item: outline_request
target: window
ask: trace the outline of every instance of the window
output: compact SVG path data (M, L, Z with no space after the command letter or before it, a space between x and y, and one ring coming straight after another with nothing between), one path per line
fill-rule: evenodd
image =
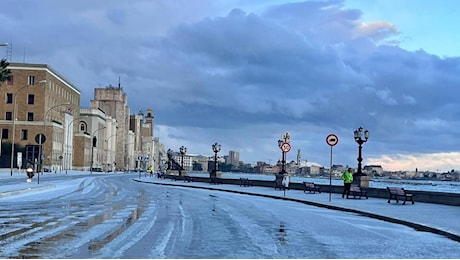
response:
M28 138L28 130L26 129L22 129L21 132L21 140L27 140Z
M8 129L2 129L2 139L8 139Z
M35 76L29 76L28 79L28 85L34 85L35 83Z
M34 104L34 95L33 94L29 94L28 97L28 104Z
M6 96L6 103L8 104L12 104L13 102L13 94L11 93L7 93Z
M34 113L30 112L28 112L27 115L27 121L34 121Z
M5 120L13 120L12 113L13 112L6 112L5 116Z
M80 126L80 131L82 132L86 132L86 124L85 123L81 123Z
M8 80L7 81L7 85L13 85L14 81L13 80L13 75L10 75Z

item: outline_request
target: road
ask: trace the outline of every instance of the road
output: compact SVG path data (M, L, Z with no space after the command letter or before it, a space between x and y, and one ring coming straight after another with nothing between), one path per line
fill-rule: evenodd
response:
M0 258L215 258L458 258L458 242L429 233L418 232L410 228L348 213L319 208L293 202L253 196L192 188L172 187L135 182L136 174L108 174L106 175L57 176L52 180L61 183L52 189L0 198Z

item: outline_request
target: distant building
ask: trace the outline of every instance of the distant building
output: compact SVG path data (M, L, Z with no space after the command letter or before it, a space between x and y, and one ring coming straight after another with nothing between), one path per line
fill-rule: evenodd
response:
M376 175L381 176L383 175L383 170L382 166L378 165L365 165L363 169L363 173L367 174L368 175L372 176Z
M239 152L233 151L229 151L228 159L227 160L227 164L229 164L233 166L238 167L239 165L240 160L239 159L240 155Z

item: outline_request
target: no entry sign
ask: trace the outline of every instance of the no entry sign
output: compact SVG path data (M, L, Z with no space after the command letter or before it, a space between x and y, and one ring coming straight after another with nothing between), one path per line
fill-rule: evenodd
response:
M331 146L335 146L338 142L338 137L334 134L329 134L326 139L327 144Z

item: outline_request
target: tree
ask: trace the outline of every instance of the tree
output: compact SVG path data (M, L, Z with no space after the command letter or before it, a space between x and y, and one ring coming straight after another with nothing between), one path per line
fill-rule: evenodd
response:
M11 71L8 69L6 68L10 65L9 64L6 59L2 59L0 62L0 83L5 81L9 80L11 75Z

